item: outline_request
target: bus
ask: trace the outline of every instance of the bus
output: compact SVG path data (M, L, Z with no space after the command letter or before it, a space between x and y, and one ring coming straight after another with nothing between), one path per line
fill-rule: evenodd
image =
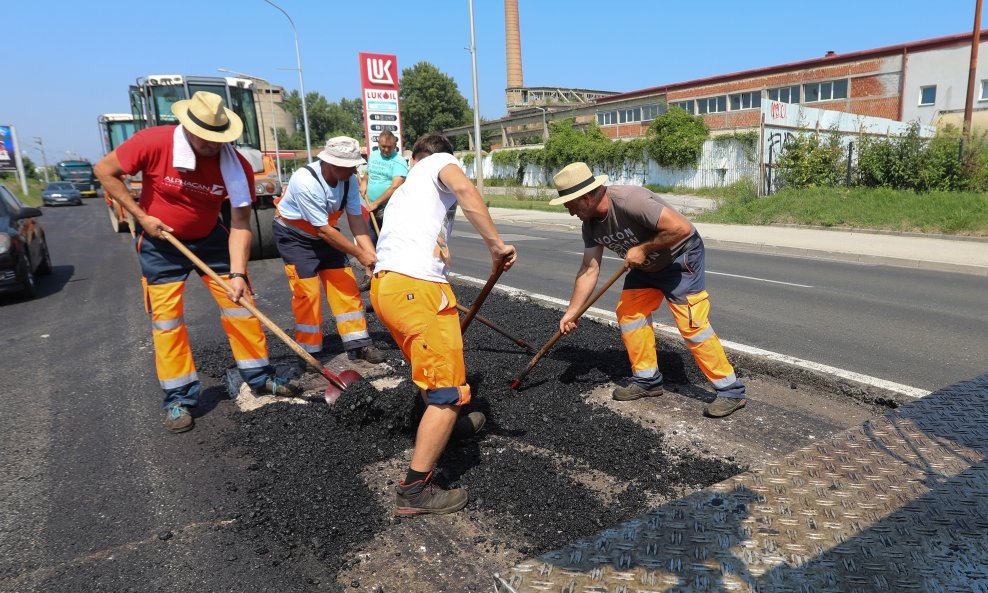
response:
M175 102L191 98L195 92L204 91L216 94L223 98L226 105L243 120L243 132L240 138L234 143L238 152L252 165L255 175L255 200L252 219L253 242L251 252L251 259L262 259L280 256L275 246L271 226L274 216L274 200L282 194L282 184L273 158L262 154L261 150L257 111L253 80L233 77L211 77L176 75L150 75L137 79L129 91L131 111L136 130L159 125L175 125L180 122L170 109ZM224 205L224 221L229 222L229 202Z
M99 186L94 173L92 164L86 160L66 160L56 163L54 168L57 178L62 181L71 182L75 188L81 192L83 196L96 197Z

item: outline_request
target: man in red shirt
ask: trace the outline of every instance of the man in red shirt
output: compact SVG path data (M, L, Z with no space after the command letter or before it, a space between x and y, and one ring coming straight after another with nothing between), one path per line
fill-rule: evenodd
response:
M164 391L165 428L173 432L184 432L194 427L189 408L197 405L201 388L190 349L183 313L183 294L186 276L196 267L163 236L162 231L170 232L227 281L229 292L206 276L200 275L221 309L221 320L243 380L258 394L293 395L301 391L297 385L275 375L268 359L265 336L258 320L237 303L242 299L252 300L246 271L251 241L250 219L254 184L252 167L231 145L242 133L241 119L224 105L220 96L199 91L189 100L175 102L171 109L182 125L153 127L142 131L105 156L94 169L106 192L133 216L143 229L137 239L146 311L151 315L156 365L159 382ZM142 188L139 203L135 203L121 179L124 174L133 175L142 172ZM220 206L227 198L231 200L231 227L228 231L219 221Z

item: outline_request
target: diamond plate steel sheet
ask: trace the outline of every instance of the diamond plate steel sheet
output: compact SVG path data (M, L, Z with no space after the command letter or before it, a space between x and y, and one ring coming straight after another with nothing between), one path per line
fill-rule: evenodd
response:
M518 565L495 578L497 593L638 593L732 591L756 593L988 592L988 373L975 380L956 384L906 405L889 414L696 493L655 508L643 516Z

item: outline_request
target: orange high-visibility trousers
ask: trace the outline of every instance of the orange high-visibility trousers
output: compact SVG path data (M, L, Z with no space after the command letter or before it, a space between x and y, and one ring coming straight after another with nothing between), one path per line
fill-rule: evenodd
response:
M375 274L371 284L371 301L380 320L386 326L412 367L412 381L425 392L426 403L434 405L466 405L471 399L470 388L467 384L462 339L455 296L449 284L416 279L399 273L386 271Z
M318 270L314 277L300 278L295 264L286 264L285 269L293 295L292 304L296 325L295 338L307 352L316 353L321 352L323 343L322 320L322 292L325 291L326 299L335 318L337 329L345 350L352 350L371 345L372 341L369 335L364 309L356 279L351 268L326 269Z
M685 295L686 304L668 303L678 329L701 371L717 390L727 390L739 382L733 368L728 360L721 344L708 319L710 308L708 293L704 290L695 294ZM644 380L659 376L652 313L662 303L664 296L661 290L652 288L623 289L616 311L617 318L635 377Z

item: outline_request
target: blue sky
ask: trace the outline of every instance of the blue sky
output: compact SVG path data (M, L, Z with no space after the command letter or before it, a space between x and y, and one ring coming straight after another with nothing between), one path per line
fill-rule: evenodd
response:
M823 56L829 49L842 53L971 31L975 0L830 0L821 3L635 0L615 2L519 0L524 79L528 86L561 86L624 91ZM137 77L153 74L217 75L220 67L263 77L290 90L298 88L293 38L287 18L261 0L173 0L162 2L102 0L95 2L37 0L4 3L2 26L6 61L0 103L0 124L16 125L22 147L43 136L49 161L64 159L67 150L95 160L101 156L95 117L104 112L128 112L127 88ZM296 21L300 42L305 88L332 99L359 97L358 52L395 53L401 69L426 60L454 78L472 105L468 0L366 2L275 0ZM481 114L492 119L504 115L505 58L503 1L474 0ZM40 152L31 148L29 156L40 164Z

